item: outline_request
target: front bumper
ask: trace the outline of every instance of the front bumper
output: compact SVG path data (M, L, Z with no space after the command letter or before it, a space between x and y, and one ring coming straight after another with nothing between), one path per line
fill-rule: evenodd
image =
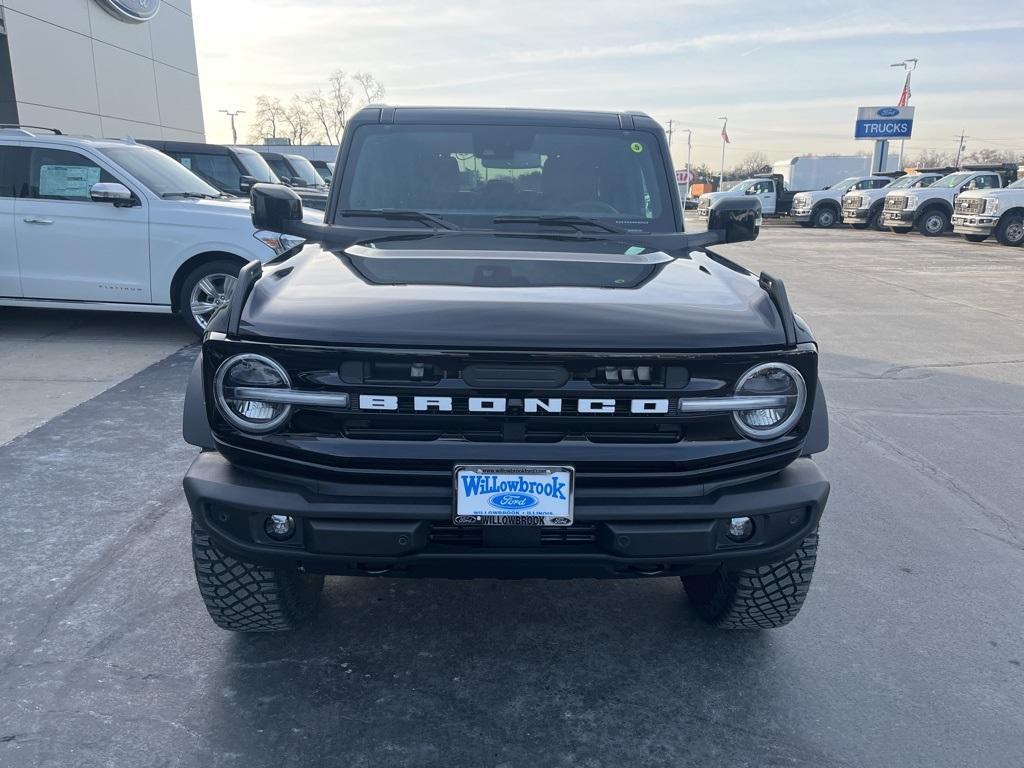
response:
M809 222L812 217L812 208L801 209L793 209L790 215L793 220L799 223Z
M818 523L829 495L829 483L812 459L800 457L779 472L711 490L701 484L630 496L628 502L596 494L576 498L574 525L567 528L453 526L451 488L426 489L384 480L371 484L326 482L273 474L235 466L215 450L199 454L186 474L183 487L193 514L222 550L238 558L276 568L297 568L327 574L480 577L621 577L709 572L723 565L736 568L776 561L790 554ZM287 514L296 519L296 532L288 542L274 542L264 532L264 521L269 514ZM750 516L756 525L751 541L737 545L724 536L729 517Z
M916 213L916 209L894 211L884 210L882 216L882 221L885 226L911 226L914 222Z
M865 223L869 220L869 209L850 209L844 208L842 212L842 222L846 224Z
M998 221L998 217L992 215L976 214L957 214L952 217L953 231L958 234L981 235L991 235Z

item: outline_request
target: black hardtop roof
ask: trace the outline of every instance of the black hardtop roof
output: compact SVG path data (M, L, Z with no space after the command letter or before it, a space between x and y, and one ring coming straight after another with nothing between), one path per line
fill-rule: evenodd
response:
M944 176L957 171L958 169L954 167L937 167L933 168L917 168L912 172L919 175L924 174L932 174Z
M644 113L635 111L617 112L515 108L409 106L371 105L354 115L350 123L425 124L533 125L623 129L649 129L660 126Z

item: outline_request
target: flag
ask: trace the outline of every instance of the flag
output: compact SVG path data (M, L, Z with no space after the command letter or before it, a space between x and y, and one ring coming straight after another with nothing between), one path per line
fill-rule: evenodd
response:
M908 71L904 86L898 101L898 107L907 107L911 95L910 84L910 72Z
M723 124L721 133L721 137L724 143L731 143L726 129L726 124Z

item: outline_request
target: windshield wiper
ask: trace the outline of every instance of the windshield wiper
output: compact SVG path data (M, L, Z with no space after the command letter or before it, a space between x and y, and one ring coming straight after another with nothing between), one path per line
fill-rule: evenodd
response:
M540 215L538 216L509 216L497 217L491 221L496 224L505 223L531 223L543 225L562 226L573 228L578 232L582 232L582 226L589 226L597 228L609 233L624 234L623 230L614 227L595 220L583 217L554 215L546 216Z
M357 216L416 221L436 227L448 230L460 229L455 225L444 221L438 217L423 212L412 210L388 209L345 209L338 212L339 216Z
M172 198L201 199L214 199L216 196L204 193L190 192L166 192L161 194L161 198L167 199Z

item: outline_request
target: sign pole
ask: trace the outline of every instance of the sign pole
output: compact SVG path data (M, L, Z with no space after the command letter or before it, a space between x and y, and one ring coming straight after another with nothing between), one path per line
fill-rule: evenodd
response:
M722 191L724 184L724 169L725 159L726 143L728 142L727 133L727 126L728 116L719 118L724 121L721 132L722 148L719 186L718 191Z
M692 129L685 129L688 135L687 142L686 180L685 185L685 193L683 198L684 212L686 200L688 200L690 188L692 181L690 169L691 165L692 137Z

